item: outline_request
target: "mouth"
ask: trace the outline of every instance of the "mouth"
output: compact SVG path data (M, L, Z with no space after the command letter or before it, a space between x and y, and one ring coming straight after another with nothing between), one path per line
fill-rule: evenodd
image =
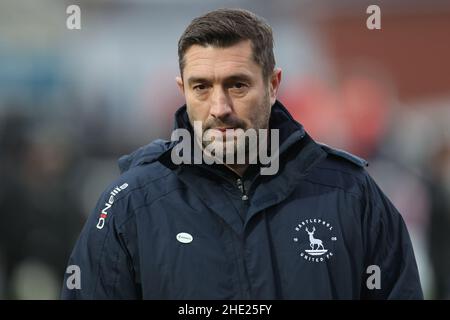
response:
M210 128L206 130L213 130L218 131L223 134L225 134L227 130L233 130L233 131L237 129L236 127L212 127L214 128Z
M222 132L225 133L227 129L228 130L233 130L236 128L232 127L215 127L217 128L212 128L213 130L217 130Z

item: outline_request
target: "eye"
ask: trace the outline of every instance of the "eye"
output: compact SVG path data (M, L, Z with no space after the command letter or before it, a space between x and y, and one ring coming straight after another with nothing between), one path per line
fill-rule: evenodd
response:
M247 86L243 83L239 82L238 82L234 84L233 84L232 88L241 89Z
M194 91L199 92L203 91L207 89L207 86L204 84L197 84L199 85L195 85L193 88Z
M232 93L239 94L243 94L247 92L248 86L246 83L240 82L235 82L230 85L230 89L229 89Z

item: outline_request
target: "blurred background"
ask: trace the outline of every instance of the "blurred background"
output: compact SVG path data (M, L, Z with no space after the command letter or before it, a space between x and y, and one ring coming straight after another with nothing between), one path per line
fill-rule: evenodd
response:
M426 299L450 299L450 1L280 0L276 1L156 0L90 0L80 1L42 0L1 0L0 8L0 299L58 299L68 257L84 222L103 190L119 174L116 159L157 138L169 138L173 113L184 102L176 87L175 78L178 74L177 41L184 29L194 17L220 7L239 7L248 9L264 17L274 28L276 65L284 70L279 98L316 140L350 151L371 161L368 170L403 215L412 238ZM71 3L81 7L81 30L68 30L66 9ZM381 8L381 30L368 30L366 9L372 3Z

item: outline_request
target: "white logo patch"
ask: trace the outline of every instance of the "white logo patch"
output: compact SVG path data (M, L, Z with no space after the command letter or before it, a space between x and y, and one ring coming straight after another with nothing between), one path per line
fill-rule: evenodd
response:
M177 240L182 243L191 243L193 240L193 238L191 234L183 232L179 233L178 233L176 237Z
M331 258L334 254L332 250L334 246L334 241L337 241L337 237L334 235L333 226L325 220L314 218L316 219L307 219L299 223L295 228L296 233L293 239L294 242L300 244L301 249L300 256L306 260L312 262L321 262Z

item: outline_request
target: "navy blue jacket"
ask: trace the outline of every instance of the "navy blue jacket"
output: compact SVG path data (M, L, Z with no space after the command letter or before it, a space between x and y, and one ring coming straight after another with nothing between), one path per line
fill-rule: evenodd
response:
M241 178L219 165L173 165L170 154L175 142L158 140L120 159L121 176L106 189L83 229L68 263L80 267L80 289L65 285L73 280L71 272L65 275L62 298L69 299L389 299L423 299L422 292L411 242L402 217L365 170L366 161L348 153L314 142L278 101L271 107L270 128L280 129L280 168L276 175L260 175L257 170L250 170ZM185 106L176 112L176 127L190 128Z

